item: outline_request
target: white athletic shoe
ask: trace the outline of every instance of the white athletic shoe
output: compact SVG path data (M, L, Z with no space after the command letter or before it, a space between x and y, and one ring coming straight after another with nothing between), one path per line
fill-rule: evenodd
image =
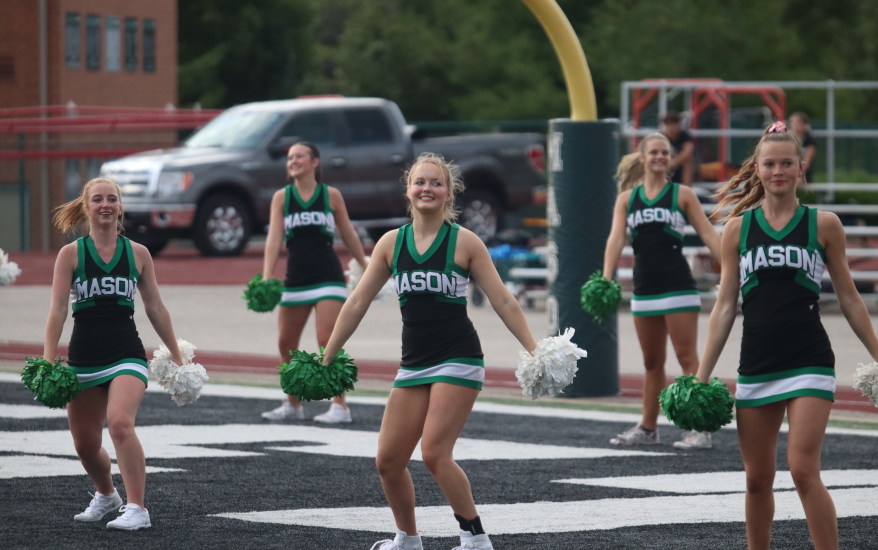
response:
M137 530L151 527L150 517L148 511L135 504L128 504L122 506L118 511L123 514L107 524L107 529L124 530Z
M305 418L304 407L302 406L295 408L285 399L280 406L270 411L265 412L261 414L262 417L269 420L298 419L300 420Z
M660 441L657 429L649 432L639 424L609 440L611 444L620 446L647 445L658 444Z
M350 409L336 403L332 403L328 411L324 413L316 416L312 419L317 422L330 424L341 423L350 423L352 420Z
M104 495L96 491L92 496L93 497L87 508L81 513L74 516L74 520L82 522L94 522L99 521L111 512L118 509L122 504L122 499L118 492L114 490L112 495Z
M674 442L673 447L680 449L708 449L712 448L712 435L708 432L703 432L691 431L685 433L681 441Z
M461 545L452 550L493 550L492 544L487 534L473 535L472 532L460 530Z
M423 550L422 544L420 536L410 536L405 532L397 529L396 535L393 540L386 539L375 543L370 550Z

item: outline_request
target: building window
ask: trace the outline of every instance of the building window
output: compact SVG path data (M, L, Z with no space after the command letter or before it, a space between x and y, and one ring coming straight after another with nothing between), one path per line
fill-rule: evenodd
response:
M90 14L86 16L86 68L90 70L100 70L100 16Z
M78 13L68 12L66 14L65 53L66 65L68 69L77 69L80 67L81 49L80 24L80 16Z
M125 67L126 71L131 72L137 71L137 22L136 18L125 18Z
M155 20L145 18L143 26L143 70L146 72L155 72L156 68L156 39L155 35L156 25Z
M105 70L111 72L118 72L121 68L121 49L119 22L119 17L115 16L107 16L105 19Z

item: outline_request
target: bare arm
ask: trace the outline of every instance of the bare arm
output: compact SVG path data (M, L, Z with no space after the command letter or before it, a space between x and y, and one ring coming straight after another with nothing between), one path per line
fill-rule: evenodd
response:
M365 271L367 265L362 244L356 231L351 222L341 193L335 188L329 187L330 199L330 205L334 212L336 226L339 236L352 256Z
M696 231L701 239L710 251L714 259L718 262L722 261L721 239L720 235L705 214L700 202L695 194L690 188L681 186L679 189L678 199L680 208L684 211L689 222Z
M66 245L59 251L54 268L52 288L51 302L45 330L43 358L53 362L57 354L57 348L68 312L68 303L70 299L70 290L77 261L77 242Z
M702 382L708 382L732 329L737 312L738 295L740 286L739 279L739 270L740 260L738 248L740 240L741 218L734 218L727 223L722 236L722 269L719 293L709 321L707 341L697 374L698 379Z
M536 342L532 334L519 304L503 283L491 259L485 244L475 234L461 227L458 234L457 247L455 254L455 262L462 266L467 265L472 276L486 296L497 314L512 334L528 352L532 352L536 347Z
M804 165L803 170L807 170L811 165L814 158L816 154L817 149L815 145L809 145L805 150L803 159Z
M394 230L385 234L376 245L369 263L362 278L344 304L340 312L324 352L324 364L328 364L335 358L339 351L353 334L365 315L373 300L392 274L391 267L395 242L398 230Z
M829 212L818 212L818 238L826 253L826 266L829 272L838 300L839 306L853 331L864 345L873 360L878 361L878 343L868 311L852 280L846 255L846 241L843 227L836 214Z
M270 207L269 228L264 251L264 260L262 274L264 279L271 279L278 259L280 250L283 243L283 218L284 210L285 190L282 189L274 193Z
M140 292L146 314L156 332L171 354L174 361L177 365L182 365L184 362L177 343L169 313L160 296L156 279L153 261L147 249L142 245L132 242L132 247L140 276L137 286Z
M615 271L618 265L618 262L625 244L627 224L626 218L627 210L627 206L630 195L633 191L629 190L619 195L614 207L611 231L606 244L602 275L608 280L612 280Z

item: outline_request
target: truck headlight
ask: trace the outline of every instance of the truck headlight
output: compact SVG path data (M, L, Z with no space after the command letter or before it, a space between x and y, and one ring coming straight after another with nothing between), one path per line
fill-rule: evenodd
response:
M157 193L159 197L166 197L181 193L189 188L194 179L194 173L188 172L168 171L170 172L161 172L158 180Z

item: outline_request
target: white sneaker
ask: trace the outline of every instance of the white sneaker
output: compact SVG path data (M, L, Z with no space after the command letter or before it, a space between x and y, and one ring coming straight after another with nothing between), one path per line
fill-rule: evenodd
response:
M123 514L107 524L107 529L126 530L137 530L151 527L150 517L148 511L135 504L128 504L121 507L118 511Z
M674 442L673 447L680 449L708 449L712 448L712 437L710 432L701 432L691 431L684 434L681 441Z
M410 536L405 532L397 529L396 536L393 540L386 539L375 543L370 550L423 550L422 544L420 536Z
M618 435L610 440L611 444L620 446L643 445L659 444L660 440L657 430L648 431L639 424L632 428Z
M473 535L472 532L460 530L461 545L452 550L468 550L472 549L477 550L493 550L492 544L487 534Z
M332 403L328 411L324 413L316 416L312 419L317 422L330 424L341 423L349 423L352 421L350 409L336 403Z
M305 419L304 406L296 408L291 405L286 399L280 406L270 411L265 412L261 414L262 417L269 420L281 420L289 418L294 419Z
M99 521L109 513L119 508L122 504L122 499L118 492L114 490L112 495L104 495L96 491L92 496L93 497L87 508L81 513L74 516L74 520L82 522L94 522Z

